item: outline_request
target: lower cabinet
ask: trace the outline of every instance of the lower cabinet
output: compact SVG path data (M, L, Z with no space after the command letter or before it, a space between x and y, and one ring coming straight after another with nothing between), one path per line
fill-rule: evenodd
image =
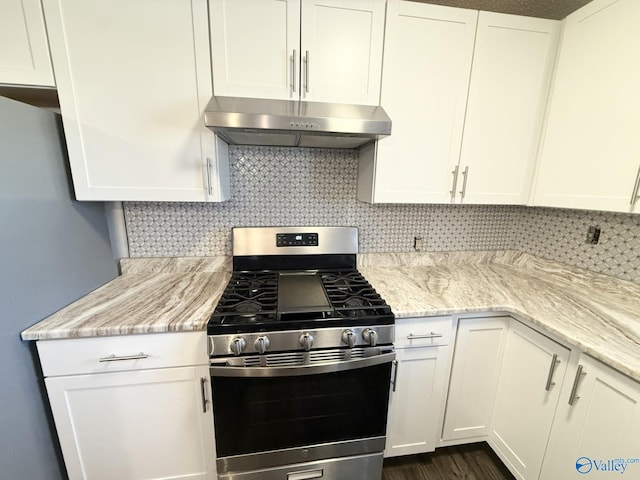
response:
M562 389L561 397L554 421L539 480L552 480L631 478L640 478L640 383L616 371L585 354L581 354L577 365L570 369Z
M65 374L45 377L45 384L69 480L133 480L170 479L211 480L216 479L214 437L208 365L193 365L162 368L144 368L154 362L173 361L178 364L186 362L193 354L179 349L162 351L149 342L146 337L159 337L157 346L165 346L168 337L185 348L189 342L181 342L180 333L121 337L126 344L139 339L141 343L140 350L119 350L117 337L99 339L57 340L39 350L45 376L50 363L55 363L54 355L64 355L66 341L69 345L67 354L79 354L85 341L91 345L94 353L87 352L86 358L77 358L77 372L84 371L90 355L94 357L96 368L108 373L73 374L74 368L68 368ZM196 346L206 353L205 342Z
M504 346L511 318L505 316L497 317L459 318L456 337L442 437L442 441L454 444L484 440L489 432L491 417L500 370Z
M415 319L399 320L396 324L396 358L392 381L389 408L385 457L389 457L434 451L439 434L446 388L449 360L449 337L452 321L450 317L431 319Z
M570 350L517 321L512 320L509 328L495 400L489 436L489 442L493 449L519 479L538 479L538 478L569 358Z

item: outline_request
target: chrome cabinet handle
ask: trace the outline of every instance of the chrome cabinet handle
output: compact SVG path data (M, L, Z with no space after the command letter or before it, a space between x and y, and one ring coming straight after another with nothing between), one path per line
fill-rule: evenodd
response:
M296 76L297 54L297 50L295 49L293 50L292 59L292 67L291 80L292 92L296 92L297 91L296 82Z
M104 362L123 361L130 360L145 359L150 356L141 352L135 355L117 356L114 354L109 355L111 356L100 358L98 362Z
M452 170L453 180L452 188L450 191L451 196L451 200L452 204L455 200L455 197L457 184L457 180L458 176L459 166L456 165L453 171Z
M557 359L557 354L554 354L552 358L551 364L549 369L545 390L548 391L550 390L551 386L555 385L555 382L552 381L555 369L557 365L557 364L561 363L561 361Z
M309 94L309 59L310 59L308 50L305 51L305 56L304 60L305 64L305 92Z
M393 360L392 365L393 363L394 372L392 382L392 392L395 392L396 390L397 377L398 371L398 367L399 365L397 360Z
M211 158L207 157L206 160L206 168L207 186L207 190L209 195L213 195L213 189L211 173L212 169L212 163Z
M413 335L415 334L410 333L407 337L408 340L421 339L440 338L444 335L433 332L430 332L430 334Z
M577 369L570 395L568 403L571 407L576 400L580 398L577 394L577 390L580 382L581 377L587 373L583 371L583 366L579 365Z
M461 201L464 199L466 191L468 175L469 168L467 165L462 173L463 177L463 186L461 191L460 192L461 197Z
M638 193L640 189L640 167L639 167L636 178L631 198L630 205L633 206L636 202L639 196Z
M202 409L202 413L206 413L207 409L207 405L208 401L206 397L206 390L207 378L205 377L201 377L200 382L201 389Z

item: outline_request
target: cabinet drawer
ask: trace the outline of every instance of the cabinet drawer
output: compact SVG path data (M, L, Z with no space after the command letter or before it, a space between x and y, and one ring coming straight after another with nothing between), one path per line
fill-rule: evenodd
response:
M396 348L403 348L422 347L448 345L450 340L452 325L452 321L451 317L427 317L423 318L417 318L397 319L395 327L395 340L394 344Z
M109 372L208 364L208 359L206 347L206 332L193 332L152 334L37 341L37 345L44 376L52 376Z

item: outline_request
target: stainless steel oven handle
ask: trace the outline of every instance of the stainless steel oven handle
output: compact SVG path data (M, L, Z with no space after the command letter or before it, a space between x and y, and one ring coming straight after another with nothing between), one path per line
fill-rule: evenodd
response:
M210 366L210 375L213 377L217 376L234 377L274 377L295 376L312 375L350 370L392 362L395 358L395 352L378 355L361 359L352 360L314 365L308 365L280 367L245 367L223 366Z

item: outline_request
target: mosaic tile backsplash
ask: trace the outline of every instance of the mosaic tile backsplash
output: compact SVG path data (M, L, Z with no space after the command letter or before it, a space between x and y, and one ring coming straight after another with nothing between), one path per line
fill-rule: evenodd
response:
M424 251L501 250L519 250L544 258L633 281L640 282L640 215L511 206L437 205L370 205L356 200L357 158L354 151L265 147L231 147L231 200L221 203L166 203L126 202L124 208L131 257L230 255L230 230L232 226L301 225L355 225L360 228L360 252L413 252L413 237L421 237ZM602 230L598 246L585 243L589 226L599 226Z

